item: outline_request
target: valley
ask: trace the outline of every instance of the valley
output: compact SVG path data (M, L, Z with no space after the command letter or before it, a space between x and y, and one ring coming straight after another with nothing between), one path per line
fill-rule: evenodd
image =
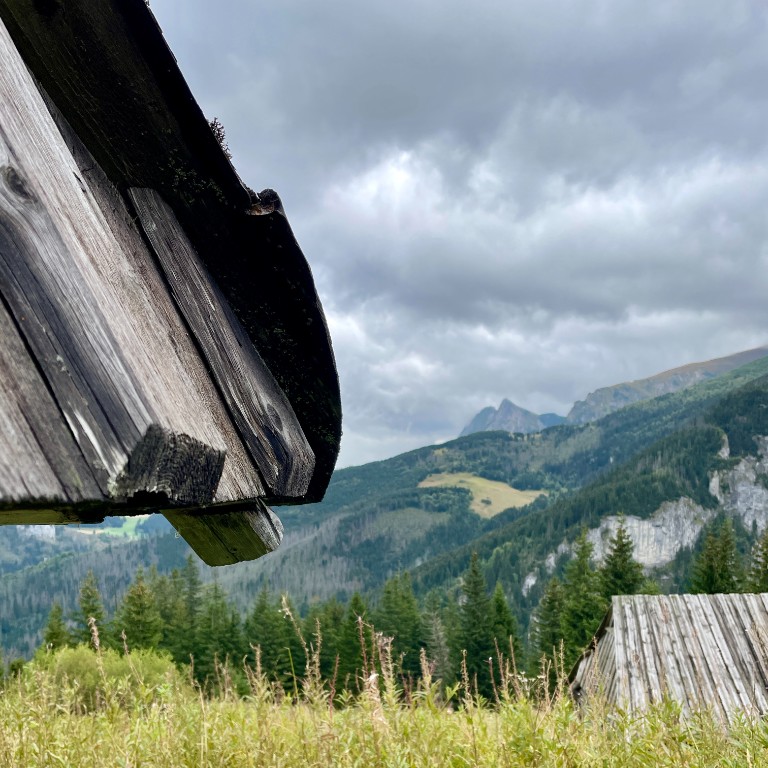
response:
M768 359L762 358L683 389L632 404L587 424L560 424L530 435L488 430L362 466L336 470L323 503L277 509L286 529L281 549L260 560L219 569L199 567L203 581L216 581L240 610L246 610L262 587L289 594L301 612L332 597L346 602L356 590L374 599L387 578L409 570L417 597L434 590L455 595L473 552L477 551L487 584L500 583L524 629L551 576L561 572L580 529L587 528L598 551L621 513L644 548L692 517L682 547L661 561L640 550L638 554L667 590L678 590L688 577L686 566L706 524L722 514L733 516L741 527L743 546L765 523L762 517L738 512L737 494L759 506L764 466L755 436L768 435ZM37 644L54 595L67 613L76 603L78 585L91 568L103 586L107 611L114 608L139 565L167 572L182 565L189 550L158 515L144 520L113 520L112 529L58 529L40 536L22 528L0 528L0 629L3 647L12 655L28 655ZM752 472L752 490L734 480Z

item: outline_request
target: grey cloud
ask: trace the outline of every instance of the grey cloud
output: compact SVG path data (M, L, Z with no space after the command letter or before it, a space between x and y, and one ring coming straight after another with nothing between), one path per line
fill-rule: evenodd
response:
M720 4L681 0L652 4L603 0L458 3L454 0L362 4L353 0L296 0L258 5L246 0L224 0L218 4L153 0L152 5L202 107L223 120L239 171L249 185L277 187L312 267L328 313L341 373L346 416L342 463L365 461L456 434L477 409L508 397L533 410L567 410L572 402L599 386L765 343L768 272L768 90L768 9L756 0Z

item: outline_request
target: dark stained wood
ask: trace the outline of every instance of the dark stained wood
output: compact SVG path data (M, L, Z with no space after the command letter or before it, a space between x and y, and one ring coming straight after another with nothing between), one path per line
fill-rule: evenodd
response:
M179 533L208 565L225 565L256 558L275 550L282 540L283 528L279 520L266 505L257 500L252 510L211 514L205 511L174 510L164 512L165 516Z
M187 88L144 0L45 0L0 0L0 283L0 524L98 522L106 515L164 512L206 562L219 565L257 557L279 546L281 523L264 503L298 503L322 499L338 452L341 416L337 376L327 328L308 265L290 229L278 196L269 190L255 196L244 188Z
M125 467L116 480L112 496L117 501L125 501L143 493L159 494L172 502L195 505L213 503L224 466L225 451L215 449L184 434L173 433L157 425L151 425L132 451Z
M249 449L269 493L278 499L300 498L306 495L314 467L314 456L290 404L205 268L171 210L155 190L131 188L128 192L145 233L158 258L174 298L200 347L241 437Z
M261 206L270 214L249 216L253 201L216 141L203 114L193 98L144 0L45 0L0 0L0 15L27 64L118 190L136 187L156 189L173 210L184 231L282 390L288 397L315 456L315 468L304 501L321 500L337 457L341 432L341 408L335 364L326 325L310 271L280 205Z

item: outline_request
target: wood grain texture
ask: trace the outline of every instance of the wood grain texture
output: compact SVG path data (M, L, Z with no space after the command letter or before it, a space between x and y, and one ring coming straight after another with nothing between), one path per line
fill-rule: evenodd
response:
M158 403L166 415L166 423L178 434L184 433L212 447L223 444L225 452L224 466L214 502L225 503L264 495L264 487L249 455L235 428L193 340L168 291L167 285L124 200L52 102L43 94L50 112L77 166L80 177L93 198L119 248L114 258L104 257L103 278L121 298L121 303L129 316L130 328L139 340L147 362L141 364L155 366L156 370L144 383L153 402Z
M45 499L74 503L100 496L100 489L83 456L38 370L31 360L26 347L2 301L0 301L0 412L0 499L10 506L16 501L30 499Z
M768 595L721 594L717 595L642 595L614 597L608 621L603 623L597 639L597 645L581 658L570 677L581 701L598 691L597 681L605 680L610 703L635 711L640 711L668 697L679 703L685 716L708 709L724 724L742 715L754 720L768 714ZM613 646L614 652L603 648L607 644Z
M217 392L147 250L118 197L95 177L86 180L14 47L0 23L0 165L0 292L98 485L102 500L112 494L135 448L155 426L177 436L185 435L226 458L214 500L228 502L261 496L264 488ZM209 486L198 503L209 501Z
M306 494L314 467L314 455L289 402L264 363L189 241L171 209L154 190L133 188L128 191L145 233L155 251L175 299L199 346L239 432L260 472L269 494L278 498L301 498Z
M231 564L260 557L276 549L282 540L283 530L282 524L267 506L257 501L252 510L211 514L206 511L173 510L164 512L165 516L179 533L208 565L218 566Z

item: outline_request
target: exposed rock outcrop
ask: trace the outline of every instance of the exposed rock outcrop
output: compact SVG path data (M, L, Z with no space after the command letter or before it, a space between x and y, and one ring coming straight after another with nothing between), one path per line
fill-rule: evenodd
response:
M624 516L624 526L635 545L634 558L648 569L661 567L670 563L681 549L695 545L703 527L721 511L740 520L748 529L753 527L761 534L768 526L768 437L756 437L757 455L744 457L732 468L714 472L710 478L709 491L718 501L718 507L706 509L686 497L664 503L648 518ZM588 539L593 543L595 560L598 564L603 560L610 539L617 531L622 517L611 515L603 518L599 527L588 532ZM572 547L563 542L555 552L550 552L545 561L545 569L551 574L559 557ZM523 594L527 593L537 581L536 573L531 573L524 579ZM724 459L729 457L728 442L725 438L719 456Z

